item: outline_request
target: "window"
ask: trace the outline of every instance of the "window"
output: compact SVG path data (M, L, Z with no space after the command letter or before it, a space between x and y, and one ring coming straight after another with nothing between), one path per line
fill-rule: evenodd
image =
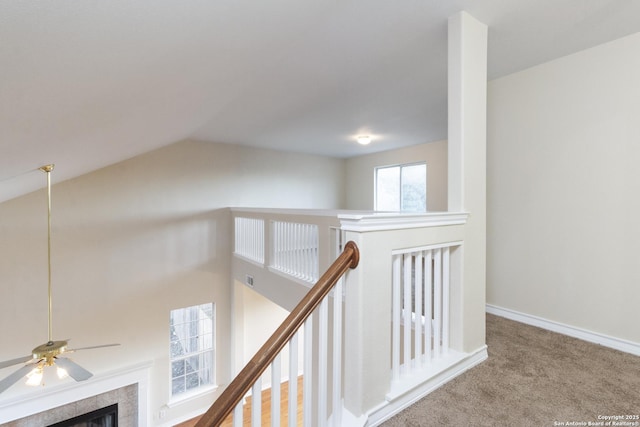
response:
M171 393L173 397L195 390L203 386L214 384L214 330L215 306L211 303L173 310L170 314L170 348L171 370Z
M426 212L426 163L418 163L375 168L375 209L379 211L425 212Z

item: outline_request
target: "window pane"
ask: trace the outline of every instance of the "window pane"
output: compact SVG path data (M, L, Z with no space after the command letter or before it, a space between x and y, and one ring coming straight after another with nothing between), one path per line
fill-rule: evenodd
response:
M401 191L402 195L402 203L401 210L407 212L426 212L426 164L416 164L402 167L401 176L402 187Z
M188 374L186 377L186 389L189 390L195 388L196 388L200 385L199 380L198 373L191 373L193 374Z
M181 355L184 354L184 350L180 342L181 341L172 341L170 347L170 354L172 359Z
M209 351L200 355L199 365L201 369L200 378L202 384L210 384L212 381L212 376L213 352Z
M186 358L187 372L189 373L194 372L199 370L199 356L195 355L197 356L192 356L187 359Z
M389 167L385 168L380 168L376 169L376 210L383 211L396 211L400 210L400 167Z
M180 360L176 361L172 361L172 378L174 378L185 375L185 373L184 360Z
M206 384L212 384L214 380L214 345L215 341L214 330L214 321L215 307L210 303L170 311L170 348L172 381L171 386L173 395L179 394Z
M185 377L180 377L172 380L172 395L183 393L185 390Z

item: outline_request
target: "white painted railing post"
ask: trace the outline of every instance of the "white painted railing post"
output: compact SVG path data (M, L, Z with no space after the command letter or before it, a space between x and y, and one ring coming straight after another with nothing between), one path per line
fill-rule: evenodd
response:
M400 214L341 215L343 229L346 233L345 240L354 240L360 249L360 266L348 274L345 285L344 407L353 417L358 418L379 410L390 401L404 395L433 375L434 370L449 366L452 359L443 359L449 345L448 330L452 324L445 317L451 315L447 308L450 304L449 247L456 247L462 244L466 214L444 214L438 215L413 216Z

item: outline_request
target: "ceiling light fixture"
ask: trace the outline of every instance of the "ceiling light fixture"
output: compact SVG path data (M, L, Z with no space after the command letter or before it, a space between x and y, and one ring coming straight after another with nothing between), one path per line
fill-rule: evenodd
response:
M371 137L367 135L362 135L364 136L358 136L357 138L357 142L362 145L368 145L371 141Z

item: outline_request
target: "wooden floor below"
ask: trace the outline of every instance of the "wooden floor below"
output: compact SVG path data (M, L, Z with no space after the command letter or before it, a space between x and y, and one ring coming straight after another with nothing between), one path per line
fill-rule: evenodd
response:
M262 415L261 422L263 426L271 426L271 388L263 391L261 395ZM288 425L288 403L289 399L288 386L288 382L281 383L281 407L280 412L281 416L281 425ZM298 377L297 396L297 421L296 425L302 425L303 419L302 405L303 387L303 383L302 376ZM251 396L249 396L246 401L243 407L243 426L251 426ZM200 416L176 425L175 427L194 427ZM233 422L233 413L221 424L221 427L231 427Z

